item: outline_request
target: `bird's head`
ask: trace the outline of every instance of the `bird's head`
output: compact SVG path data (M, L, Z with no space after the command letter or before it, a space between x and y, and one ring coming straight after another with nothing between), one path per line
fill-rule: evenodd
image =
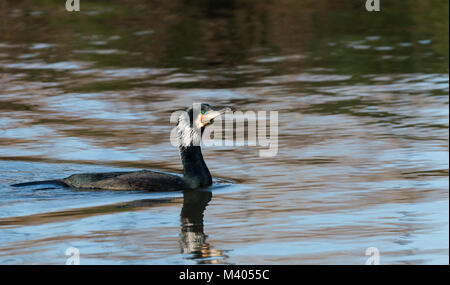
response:
M177 128L178 136L180 141L180 145L185 147L192 145L196 146L200 145L201 136L205 127L213 123L215 118L221 115L230 110L229 108L219 109L221 110L216 110L208 104L204 103L195 103L181 114L178 120Z

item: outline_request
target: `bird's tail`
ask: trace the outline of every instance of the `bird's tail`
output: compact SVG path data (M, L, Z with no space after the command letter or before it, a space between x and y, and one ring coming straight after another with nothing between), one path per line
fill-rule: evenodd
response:
M10 186L17 187L21 187L26 186L37 185L48 184L52 185L69 186L61 180L46 180L44 181L38 181L21 183L13 184Z

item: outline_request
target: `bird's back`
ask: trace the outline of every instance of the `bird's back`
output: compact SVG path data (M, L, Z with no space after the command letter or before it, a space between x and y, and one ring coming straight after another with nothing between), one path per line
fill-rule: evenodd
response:
M66 185L76 188L91 189L122 190L132 190L163 191L175 191L187 188L182 178L176 175L146 170L140 170L142 171L126 172L92 173L82 174L74 174L62 180Z

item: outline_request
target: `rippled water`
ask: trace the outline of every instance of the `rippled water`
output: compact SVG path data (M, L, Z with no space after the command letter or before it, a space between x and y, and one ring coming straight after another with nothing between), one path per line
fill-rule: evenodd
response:
M1 1L0 10L0 170L0 264L64 264L66 248L79 248L81 264L188 264L205 263L240 264L365 264L367 247L378 247L382 264L448 264L449 234L448 128L449 124L448 1L398 1L382 2L382 12L368 13L359 1L200 1L196 2L172 1L82 1L82 12L67 13L60 1ZM147 168L179 173L181 168L178 152L170 143L170 113L200 101L244 111L275 110L279 112L279 153L272 158L259 157L259 148L245 146L204 148L203 154L217 183L205 191L164 193L89 191L39 186L12 189L11 183L64 177L74 173Z

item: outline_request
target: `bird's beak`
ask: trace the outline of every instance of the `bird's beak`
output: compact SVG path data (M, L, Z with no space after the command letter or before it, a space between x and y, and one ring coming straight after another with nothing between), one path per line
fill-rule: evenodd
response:
M223 114L228 111L232 111L231 110L230 108L223 108L225 109L217 110L213 110L209 111L201 117L201 122L204 126L205 125L209 123L215 118Z

